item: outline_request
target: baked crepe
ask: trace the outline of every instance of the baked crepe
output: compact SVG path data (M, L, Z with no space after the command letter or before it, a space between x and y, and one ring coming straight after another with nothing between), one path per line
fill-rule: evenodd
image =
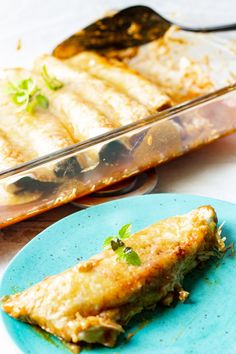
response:
M32 78L35 79L32 72L19 68L15 69L11 69L5 70L0 73L0 96L1 100L0 109L0 125L2 129L9 131L9 135L11 135L13 140L20 145L25 152L32 158L46 155L73 144L74 142L70 134L59 121L56 116L52 114L49 110L36 110L33 114L29 114L26 110L19 111L19 107L12 103L9 95L4 92L8 82L18 82L24 79ZM39 81L35 80L37 85ZM18 142L19 138L21 141Z
M112 61L94 52L87 52L83 52L65 61L73 67L88 71L89 73L102 80L104 80L128 95L146 107L152 112L154 112L170 105L170 100L167 95L162 92L156 85L125 65L126 64L116 61Z
M105 82L94 77L87 72L86 71L71 67L64 62L48 55L45 55L38 58L37 59L34 66L35 71L40 72L45 64L50 75L57 78L67 85L71 85L72 89L84 99L105 115L110 121L117 125L125 125L136 121L143 118L149 114L149 112L145 107L118 90L109 85Z
M217 228L217 216L212 206L203 206L185 215L177 216L162 220L134 234L124 241L127 246L132 247L138 254L141 260L141 266L130 265L124 261L117 260L117 256L113 250L109 249L91 258L87 261L82 262L60 274L49 277L25 291L2 298L2 309L14 318L36 325L68 342L76 343L82 341L93 343L97 342L107 346L113 346L119 333L123 332L123 327L135 314L180 290L184 275L196 266L199 262L204 261L214 254L214 250L224 250L224 243Z
M70 85L66 84L59 90L54 91L48 88L41 76L33 72L32 71L31 76L42 88L42 91L48 99L50 103L48 108L51 113L55 115L65 128L69 131L75 142L78 142L86 140L105 133L120 126L109 120L103 113L94 108L93 104L85 101Z
M14 144L11 142L9 137L1 130L0 131L0 171L5 170L16 166L24 162L24 158L20 152L16 149L15 148Z
M9 82L18 82L25 79L31 78L35 81L37 86L42 87L41 78L30 71L19 68L11 69L0 71L0 96L1 100L0 109L0 127L11 139L16 151L19 151L23 157L23 162L29 161L49 154L72 145L77 142L67 128L63 125L51 109L37 109L31 114L24 110L19 110L19 107L12 103L11 100L5 90ZM54 171L55 163L53 163L37 170L35 178L39 179L41 181L54 181L56 178ZM79 162L81 166L85 165L85 158L81 158Z
M17 166L23 163L25 159L24 155L19 151L11 140L9 136L7 136L0 128L0 170L6 170ZM13 195L8 191L9 185L1 183L0 186L0 201L3 205L6 204L17 204L22 202L22 195ZM33 196L32 193L24 194L24 201L26 202L31 201L38 198L38 194L35 192ZM16 189L15 185L14 187L10 187L10 189L14 188L15 191Z

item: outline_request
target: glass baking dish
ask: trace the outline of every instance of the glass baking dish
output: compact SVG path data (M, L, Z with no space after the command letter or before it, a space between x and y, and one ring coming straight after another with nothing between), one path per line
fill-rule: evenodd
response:
M21 165L13 169L0 173L0 226L3 227L68 202L74 199L85 195L167 161L177 157L211 142L221 137L236 131L236 85L231 85L202 97L174 107L146 118L140 121L118 129L100 136L72 146L52 154ZM57 176L54 182L38 182L36 177L46 171L54 171ZM75 161L83 161L86 155L86 167L79 169Z
M163 39L160 46L155 48L155 42L141 47L138 55L129 61L129 65L149 77L157 68L146 65L154 52L159 54L157 70L161 70L162 80L161 84L172 98L178 97L173 107L154 114L139 121L86 141L82 142L0 173L0 228L9 225L88 194L177 157L211 142L223 136L236 131L236 84L234 84L236 75L235 42L219 37L201 34L194 34L182 31L170 31L169 37ZM192 100L192 93L201 97ZM179 103L188 99L188 102ZM151 51L146 50L151 47Z

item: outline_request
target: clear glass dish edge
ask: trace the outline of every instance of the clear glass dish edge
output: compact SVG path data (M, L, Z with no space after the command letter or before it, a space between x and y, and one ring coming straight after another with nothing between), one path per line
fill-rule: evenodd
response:
M73 154L82 152L98 144L106 142L108 140L116 139L139 128L143 127L147 127L157 121L161 121L169 119L173 116L180 113L184 113L193 108L196 108L202 104L208 102L212 102L216 99L223 96L228 93L236 90L236 83L235 83L217 90L210 93L197 98L174 106L146 117L139 121L113 130L109 132L79 143L69 146L65 148L52 153L24 163L19 165L16 167L2 171L0 173L0 181L8 177L15 176L19 173L26 172L32 168L41 167L45 164L59 159L68 157Z

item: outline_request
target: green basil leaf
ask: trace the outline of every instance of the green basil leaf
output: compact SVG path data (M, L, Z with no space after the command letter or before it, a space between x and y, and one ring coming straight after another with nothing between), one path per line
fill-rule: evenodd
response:
M117 256L117 260L123 261L127 262L127 264L136 266L140 266L141 265L141 261L139 255L130 247L126 247L125 242L124 244L123 240L131 236L131 224L124 224L118 233L120 235L116 236L110 236L105 239L103 243L103 248L105 249L110 248L115 252Z
M34 100L30 100L26 106L26 111L31 114L33 113L37 105L37 103L35 99Z
M103 249L106 249L111 248L111 241L116 237L114 236L110 236L106 238L103 243Z
M49 102L47 98L43 95L41 94L39 94L35 96L35 98L37 106L41 107L39 108L47 109L49 105Z
M18 83L17 84L9 82L7 85L6 91L10 96L13 103L19 106L22 106L22 109L26 109L27 112L32 113L36 107L36 106L40 107L44 109L48 108L49 104L49 102L47 98L41 94L40 95L40 90L37 86L35 81L31 78L27 78L22 80Z
M63 87L63 83L56 78L52 78L50 81L50 82L47 83L49 88L52 90L57 90L62 88Z
M120 260L125 260L126 262L126 258L124 252L125 246L121 247L119 247L115 252L117 256L117 259Z
M63 83L55 77L53 77L49 75L47 70L46 65L44 65L41 72L41 75L49 89L53 90L57 90L63 87Z
M124 258L129 265L139 266L141 265L141 261L139 255L132 249L133 248L127 247L123 250L124 256Z
M19 90L20 89L28 92L28 94L32 94L34 91L36 87L35 81L31 78L30 78L22 80L18 85Z
M119 231L119 235L121 239L123 239L127 238L131 236L131 229L132 225L130 224L126 224L124 225L123 225Z
M13 103L15 103L17 105L22 105L27 103L29 98L27 94L23 92L17 92L12 95L12 99Z

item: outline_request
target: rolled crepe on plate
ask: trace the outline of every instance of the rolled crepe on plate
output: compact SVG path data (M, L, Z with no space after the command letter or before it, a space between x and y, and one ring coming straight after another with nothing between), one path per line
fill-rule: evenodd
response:
M123 258L118 258L117 253L110 248L86 261L80 263L60 274L48 277L44 280L20 293L7 296L2 300L2 309L14 318L36 325L66 341L75 343L82 341L93 343L100 343L107 346L114 346L118 335L125 330L123 326L136 314L162 300L165 304L170 304L176 295L183 300L187 294L182 289L183 277L201 262L206 260L216 253L225 250L224 242L221 238L217 226L217 216L212 206L203 206L187 214L162 220L136 233L125 239L125 246L135 251L139 258L138 264L128 262Z

